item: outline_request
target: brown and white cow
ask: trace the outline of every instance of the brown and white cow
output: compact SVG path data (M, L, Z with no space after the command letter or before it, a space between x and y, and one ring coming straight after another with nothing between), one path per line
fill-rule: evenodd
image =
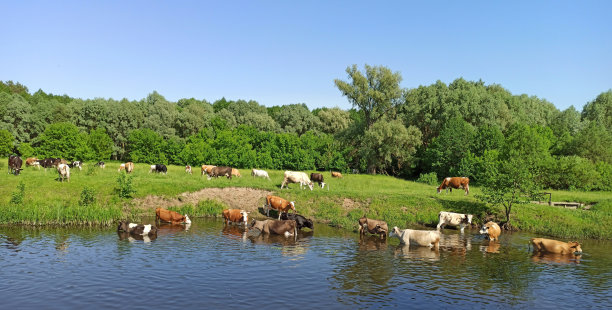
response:
M359 235L363 235L367 232L371 234L379 234L381 239L387 237L389 232L387 223L381 220L368 219L368 218L364 216L358 220L359 228Z
M300 184L300 188L301 190L303 185L307 185L310 189L311 190L313 190L313 182L311 181L306 173L302 172L285 171L284 175L284 179L281 185L281 189L286 185L290 183L298 183Z
M499 240L499 235L500 237L501 231L500 227L497 223L490 221L483 226L479 232L480 234L484 234L490 241Z
M266 212L266 215L269 216L269 212L272 208L278 211L278 218L279 220L282 212L288 213L289 210L296 212L295 205L293 201L289 201L280 197L271 195L266 195L266 203L264 206L264 212Z
M289 236L297 236L297 223L293 220L271 220L269 219L264 221L252 220L250 228L255 228L259 230L263 233L270 234L270 233L275 234Z
M156 235L158 230L157 227L150 224L146 225L133 223L129 223L125 221L120 221L117 230L120 232L126 232L131 234L142 235Z
M186 213L184 216L174 211L169 210L161 208L156 208L156 222L160 221L173 223L174 224L180 224L182 223L191 224L191 222L189 218Z
M439 248L440 237L441 233L436 230L417 230L407 229L401 230L397 227L393 227L393 229L389 236L398 238L402 244L404 244L408 246L412 243L421 246L427 246L431 248Z
M37 158L35 157L31 157L26 159L26 167L30 166L34 166L40 169L40 164Z
M59 177L62 182L66 179L69 183L70 177L70 167L66 164L60 164L58 165L57 166L57 170L59 174Z
M216 167L213 165L202 165L201 168L201 176L205 175L203 174L207 174L209 177L212 171L212 168Z
M581 247L579 243L575 241L565 242L560 241L551 239L539 238L532 238L531 243L534 248L534 252L541 252L563 254L568 254L581 255L582 251Z
M248 214L249 213L244 210L236 209L226 209L222 211L222 215L227 225L231 222L240 224L243 223L245 224L245 228L248 224Z
M190 165L186 165L185 168L185 172L191 175L192 173L192 167Z
M459 226L462 234L464 232L464 228L470 225L472 221L473 215L467 214L463 214L451 212L441 211L439 214L439 222L437 226L437 230L443 229L446 225L455 226Z
M443 191L441 190L451 191L452 194L452 188L456 189L463 188L465 191L465 195L469 195L469 178L465 177L446 177L441 184L437 189L437 193L441 193Z
M341 173L339 172L332 171L331 173L332 177L338 178L342 178L343 177Z

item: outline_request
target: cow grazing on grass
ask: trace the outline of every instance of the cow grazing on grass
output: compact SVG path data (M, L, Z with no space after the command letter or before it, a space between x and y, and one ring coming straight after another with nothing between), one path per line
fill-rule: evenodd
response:
M11 174L11 173L15 175L15 176L19 175L22 168L21 168L23 163L21 158L18 156L14 155L10 155L8 161L8 173Z
M158 173L162 173L167 174L167 168L165 165L161 164L150 165L150 169L149 173L153 172Z
M39 170L41 166L38 159L36 157L26 158L26 167L29 166L36 166Z
M268 174L265 170L252 169L251 175L253 176L251 177L259 177L268 178L266 179L270 180L270 178Z
M190 165L186 165L185 168L185 172L191 175L192 175L192 167Z
M320 173L311 173L310 176L311 181L313 182L317 182L322 189L325 186L324 179L323 175Z
M128 162L126 163L122 163L119 168L118 171L126 170L126 173L131 173L134 169L134 163L132 162Z
M238 169L232 168L231 173L232 176L241 177L241 175Z
M157 235L157 231L158 231L157 227L150 224L146 225L133 223L129 223L124 221L120 221L117 230L120 232L126 232L132 234L145 236L143 235Z
M270 234L275 234L289 236L297 236L297 226L296 221L292 220L272 220L268 219L263 221L253 220L250 227L257 229L263 233Z
M281 185L281 189L286 185L289 183L298 183L300 184L300 188L301 190L303 185L307 185L310 189L311 190L313 190L313 182L309 179L307 174L303 172L299 172L285 171L284 175L284 179Z
M456 189L463 188L465 191L465 195L469 195L469 178L465 177L446 177L441 184L437 189L437 193L441 193L443 189L444 190L449 191L449 189L452 194L452 188Z
M340 172L336 172L332 171L331 173L332 177L338 178L342 178L343 177L341 173Z
M97 166L103 169L105 168L105 162L101 161L98 162L94 165Z
M59 174L59 178L62 183L65 179L66 180L69 182L70 178L70 167L66 164L60 164L57 166L57 170Z
M550 239L540 238L532 238L530 241L534 248L534 252L542 252L549 253L566 254L581 255L582 251L581 247L579 243L575 241L565 242Z
M55 166L55 158L46 158L42 160L39 160L40 165L44 168L51 168Z
M483 226L479 232L480 234L484 234L490 241L498 240L501 233L501 230L498 224L494 222L490 221Z
M121 164L120 165L118 171L121 172L119 171L125 170L125 165L127 164L123 163Z
M201 168L201 176L204 176L202 175L207 174L209 177L212 172L212 168L216 167L213 165L202 165Z
M472 221L473 215L467 214L463 214L451 212L441 211L439 214L439 222L436 229L441 230L447 225L454 226L459 226L462 234L464 232L464 228L470 225Z
M161 208L156 208L156 222L161 221L165 222L169 222L173 224L179 224L183 223L187 224L191 224L191 222L189 218L186 213L184 216L176 212Z
M312 220L308 219L301 215L293 213L292 214L286 213L282 213L280 219L283 220L292 220L296 221L297 225L297 229L299 230L305 227L310 229L312 230L314 229L314 225Z
M244 210L236 209L226 209L222 211L222 215L227 225L231 222L240 224L244 223L246 228L248 224L248 214L249 213Z
M266 198L266 203L264 206L264 212L266 212L266 215L269 216L269 212L272 208L278 211L278 218L279 220L282 212L286 213L290 210L296 211L295 206L293 201L289 201L277 196L267 195Z
M220 167L218 166L211 169L211 173L209 175L210 178L214 177L216 178L220 176L225 176L229 179L233 178L232 177L232 168L230 167L222 166Z
M359 232L360 236L365 234L367 232L371 234L376 234L380 235L380 238L386 238L389 232L387 223L383 221L379 220L369 219L364 216L358 220L359 228Z
M67 165L71 168L75 168L76 167L80 170L82 170L82 165L84 164L80 161L73 161Z
M395 237L399 239L402 244L409 246L411 243L420 246L427 246L431 248L439 248L439 244L440 238L441 233L436 230L417 230L407 229L401 230L397 227L393 227L390 237Z

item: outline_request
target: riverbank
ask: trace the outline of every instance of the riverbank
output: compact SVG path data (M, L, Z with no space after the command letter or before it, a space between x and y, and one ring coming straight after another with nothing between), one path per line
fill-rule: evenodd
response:
M168 166L168 175L149 173L149 165L137 164L131 175L135 198L119 198L117 191L118 162L109 162L106 169L94 168L92 163L87 163L82 171L72 169L70 182L59 182L55 171L28 167L17 177L4 173L0 177L0 224L55 225L110 225L122 218L136 218L143 215L154 215L154 207L163 206L196 216L218 216L223 208L240 206L258 214L258 207L263 205L265 194L272 193L295 202L298 212L319 222L353 230L357 219L364 215L387 221L390 226L405 227L418 224L433 227L437 224L437 215L440 210L474 214L474 224L479 225L489 220L504 221L504 216L501 208L488 206L474 198L480 193L479 187L471 187L470 195L466 196L460 190L447 194L437 194L434 186L378 175L346 175L341 179L331 178L330 172L322 172L330 188L309 190L300 190L298 185L292 184L289 189L279 190L284 171L269 171L271 180L250 177L250 170L240 169L243 177L230 180L223 178L209 180L201 176L198 168L192 175L186 174L183 167ZM608 229L612 221L612 192L578 192L552 191L553 201L574 201L592 205L591 210L574 210L543 205L518 205L514 207L511 220L514 227L518 229L565 239L612 239L612 232ZM18 188L21 182L24 186L23 195ZM6 170L6 160L2 159L2 168ZM193 194L207 191L215 194Z

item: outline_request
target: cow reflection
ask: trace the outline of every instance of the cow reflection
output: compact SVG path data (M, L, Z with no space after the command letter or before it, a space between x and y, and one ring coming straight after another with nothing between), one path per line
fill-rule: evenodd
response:
M180 224L164 223L160 223L158 227L157 225L158 233L157 231L158 236L162 236L171 235L179 233L186 231L188 231L191 225L192 224Z
M438 249L434 248L425 247L419 246L410 247L405 245L399 245L394 252L397 257L408 259L413 259L434 261L438 261L440 258L440 253Z
M466 256L467 251L471 250L471 237L467 235L461 234L442 234L440 239L439 246L441 250L448 251L453 255Z
M295 245L297 242L297 236L288 238L283 235L269 234L259 232L257 229L251 229L247 234L250 241L254 244L262 244L273 245L273 244L285 246Z
M364 251L371 251L386 250L387 248L387 243L385 239L381 239L381 238L375 235L364 235L360 237L358 245L359 245L359 250Z
M568 264L573 264L571 263L580 264L581 255L566 254L550 253L535 253L531 258L533 262L538 263L547 263Z
M486 253L499 253L499 250L501 245L499 241L497 241L485 240L483 243L479 248L481 252Z
M243 241L246 241L248 232L248 229L235 225L224 225L222 232L223 235L227 236L232 239L239 239Z
M140 241L142 241L146 243L153 241L157 239L158 235L143 235L131 234L127 232L121 231L117 231L120 240L126 240L126 239L131 242Z

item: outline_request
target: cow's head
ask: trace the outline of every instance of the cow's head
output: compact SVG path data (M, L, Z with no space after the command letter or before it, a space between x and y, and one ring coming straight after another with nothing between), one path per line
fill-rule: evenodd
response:
M303 225L303 227L308 227L306 228L314 229L314 225L312 220L308 219L305 219Z
M396 226L394 226L389 235L389 237L395 237L399 238L400 237L400 233L401 233L398 227Z
M296 210L294 201L291 201L290 204L291 208L295 213Z
M240 212L242 216L243 222L244 220L245 226L248 222L248 212L244 211L245 210L240 210Z
M440 187L437 188L437 192L439 195L442 191L442 188Z
M467 224L471 224L473 216L474 215L469 214L465 214L462 220L462 222Z
M320 188L324 188L326 184L325 182L321 182L320 186L322 187Z
M311 180L308 184L308 187L311 189L309 190L313 190L313 183Z
M15 176L19 175L21 170L23 169L21 168L15 168L14 170L14 174Z
M580 245L579 243L575 241L570 241L572 242L568 242L569 247L574 250L573 254L576 255L580 255L582 254L582 250Z
M118 231L129 232L129 223L124 221L119 221L117 229Z
M487 234L488 236L488 231L490 226L485 224L480 230L479 233L482 234Z
M187 214L185 214L185 218L184 223L187 224L191 224L191 220L189 218Z

